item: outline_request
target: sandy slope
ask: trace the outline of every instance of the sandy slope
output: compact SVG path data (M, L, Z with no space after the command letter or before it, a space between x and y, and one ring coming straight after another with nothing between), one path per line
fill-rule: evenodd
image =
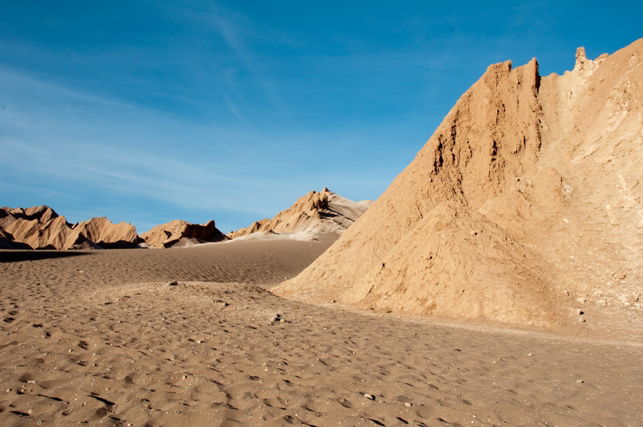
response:
M579 48L575 69L562 75L540 76L537 60L516 68L508 61L490 66L481 78L461 97L416 157L369 209L322 256L296 278L274 290L281 295L313 303L336 301L374 310L463 319L485 319L521 326L578 325L608 334L616 327L623 336L632 331L640 336L643 330L643 167L643 38L616 52L590 61Z
M608 344L526 333L497 332L486 328L462 328L316 306L286 300L269 293L264 287L297 274L331 242L226 242L181 249L68 252L0 252L0 309L0 425L75 424L82 422L110 425L391 425L639 425L643 408L643 349L640 345Z

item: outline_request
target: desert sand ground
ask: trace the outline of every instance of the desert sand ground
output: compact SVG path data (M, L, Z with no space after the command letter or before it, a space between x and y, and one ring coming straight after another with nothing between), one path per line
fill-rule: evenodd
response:
M643 425L643 348L642 344L567 337L559 334L506 331L491 328L452 326L427 320L411 320L294 302L273 295L267 288L298 273L331 243L278 240L220 243L164 250L124 250L76 252L0 251L0 424L5 426L45 424L158 425L428 425Z

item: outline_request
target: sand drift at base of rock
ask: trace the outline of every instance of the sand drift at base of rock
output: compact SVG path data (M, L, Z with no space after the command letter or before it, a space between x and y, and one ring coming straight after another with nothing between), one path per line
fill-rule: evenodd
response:
M16 312L14 321L1 323L0 420L5 426L25 421L52 423L92 423L212 425L216 424L396 425L402 423L427 426L438 422L465 425L542 423L576 425L592 422L610 425L636 423L643 407L640 401L642 367L637 362L643 355L643 348L600 346L590 344L468 330L359 314L287 301L255 285L185 281L118 284L95 286L45 281L51 288L38 299L28 297L28 286L5 299ZM67 259L79 266L90 257ZM47 260L53 265L63 259Z

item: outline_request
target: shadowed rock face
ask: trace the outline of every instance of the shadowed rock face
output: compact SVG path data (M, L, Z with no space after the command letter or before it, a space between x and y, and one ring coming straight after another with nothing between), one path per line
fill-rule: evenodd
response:
M284 234L306 231L325 233L331 232L339 234L353 224L366 210L370 204L370 201L355 202L340 196L326 188L319 192L313 190L299 199L289 208L280 212L271 219L264 219L255 222L249 226L229 233L229 238L235 238L259 232L269 233Z
M9 233L1 229L0 230L0 249L32 249L29 245L22 243L13 241L13 236Z
M0 208L0 228L5 228L18 219L29 221L37 220L40 223L46 223L59 216L54 210L47 206L36 206L24 209L25 208L12 208L6 207Z
M16 248L47 249L102 248L122 248L137 247L141 240L137 234L135 227L130 224L124 223L114 224L106 218L95 218L76 224L69 224L64 216L60 216L52 209L46 206L37 206L25 209L21 208L0 208L0 227L4 234L1 238L7 242L10 236L11 244L21 246Z
M10 234L14 242L20 243L24 244L33 249L69 249L75 242L77 236L73 232L72 227L63 216L59 216L54 210L46 206L36 206L29 208L1 208L1 214L0 225L6 233Z
M618 318L627 323L641 312L641 296L643 240L641 236L641 191L643 155L643 39L626 48L592 61L579 48L575 69L562 75L539 76L537 60L515 69L509 61L491 66L460 99L416 157L360 219L300 275L274 289L279 294L311 302L337 302L379 310L464 319L486 319L519 325L596 324Z
M148 246L158 248L165 248L193 243L215 242L229 239L215 227L215 222L211 220L204 224L194 224L181 220L174 220L165 224L159 225L140 235Z

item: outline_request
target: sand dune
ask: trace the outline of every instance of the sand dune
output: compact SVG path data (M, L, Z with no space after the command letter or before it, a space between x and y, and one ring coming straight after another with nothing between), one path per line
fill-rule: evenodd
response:
M311 302L337 301L362 308L461 319L483 319L516 325L549 327L581 325L586 329L603 329L607 335L615 328L625 335L643 330L643 275L641 204L643 121L643 39L611 55L602 55L592 62L579 48L575 69L562 75L540 76L536 60L515 69L509 61L490 66L484 75L463 95L413 161L370 208L328 251L296 278L276 288L278 294Z
M447 326L287 301L272 294L264 288L298 273L326 247L321 242L283 241L230 242L164 250L62 251L0 251L0 302L0 425L64 425L82 423L113 425L401 425L638 425L642 411L643 346L595 342L562 337Z

